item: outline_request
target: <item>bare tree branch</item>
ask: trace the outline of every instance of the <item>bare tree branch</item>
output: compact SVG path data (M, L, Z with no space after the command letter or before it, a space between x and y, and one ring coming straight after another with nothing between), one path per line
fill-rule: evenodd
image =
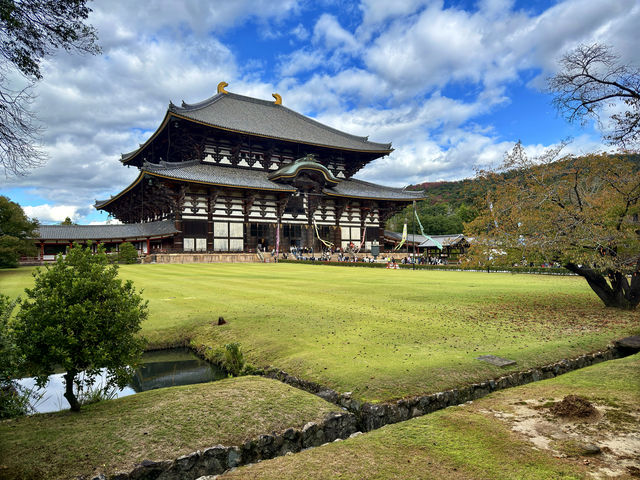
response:
M619 57L607 46L594 44L592 45L581 45L564 56L560 61L561 71L554 76L548 79L548 90L554 97L553 104L570 122L579 121L585 122L589 118L595 119L602 125L603 108L623 102L627 109L624 113L611 115L609 119L611 123L610 130L604 137L611 143L626 148L636 147L640 141L640 70L633 66L620 64Z
M100 50L96 43L96 33L91 26L84 24L91 10L86 6L87 0L68 0L62 1L40 0L0 0L0 168L4 169L5 176L24 175L30 170L45 163L46 156L37 144L42 130L37 125L35 117L30 108L33 101L33 85L43 77L40 70L40 61L60 48L85 53L97 54ZM12 71L21 74L27 87L17 88L11 83Z

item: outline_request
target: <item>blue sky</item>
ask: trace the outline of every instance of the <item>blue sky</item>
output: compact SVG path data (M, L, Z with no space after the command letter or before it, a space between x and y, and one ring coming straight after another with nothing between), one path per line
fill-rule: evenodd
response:
M604 150L598 125L569 125L555 113L545 89L545 79L556 71L558 58L579 44L598 42L612 46L625 62L640 65L637 26L640 22L640 4L634 0L506 1L363 0L359 2L331 0L237 0L229 2L154 0L147 2L103 0L92 2L90 22L97 29L103 52L101 56L72 55L62 52L44 62L45 79L36 86L37 98L33 106L43 127L42 145L49 162L24 177L3 178L0 193L21 204L29 215L45 223L58 222L69 216L79 223L104 222L107 216L92 208L94 201L117 193L136 177L137 169L121 167L118 157L146 140L162 120L169 102L196 102L214 95L217 83L227 81L231 92L268 99L274 91L282 95L284 105L336 128L380 142L393 142L394 152L359 171L358 178L393 186L429 181L462 179L473 176L474 168L496 163L520 139L532 156L571 136L567 154Z

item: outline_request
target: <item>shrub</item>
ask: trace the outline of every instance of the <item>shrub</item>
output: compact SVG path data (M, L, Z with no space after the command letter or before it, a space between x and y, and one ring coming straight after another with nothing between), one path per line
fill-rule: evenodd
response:
M21 387L15 380L21 375L22 365L22 360L15 342L15 336L10 324L10 317L18 299L12 301L6 296L0 294L0 418L10 418L26 414L32 411L31 405L33 400L37 400L35 391Z
M232 376L241 376L245 367L245 360L239 343L233 342L234 343L225 344L223 348L218 350L214 356L214 360Z
M138 262L138 253L135 247L129 242L124 242L119 246L119 250L117 256L118 263L123 264L134 264Z

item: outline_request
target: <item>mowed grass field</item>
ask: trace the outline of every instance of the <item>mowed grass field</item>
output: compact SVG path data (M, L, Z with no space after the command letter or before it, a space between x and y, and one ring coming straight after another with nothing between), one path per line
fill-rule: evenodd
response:
M606 347L613 339L640 332L640 313L606 309L581 278L571 277L464 272L393 270L283 264L190 264L121 266L121 277L133 280L149 301L150 315L142 329L152 348L187 343L205 350L231 342L240 342L247 360L258 367L275 366L304 379L312 380L367 401L383 401L445 389L501 375L504 371L519 370ZM0 272L0 292L15 296L32 283L31 268ZM488 353L516 360L518 365L502 370L474 359ZM216 326L220 315L228 324Z

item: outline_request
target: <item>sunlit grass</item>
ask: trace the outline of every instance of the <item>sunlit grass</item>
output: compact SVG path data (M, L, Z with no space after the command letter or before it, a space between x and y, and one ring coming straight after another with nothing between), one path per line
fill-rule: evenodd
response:
M552 379L498 392L471 404L446 409L419 418L385 427L342 442L329 444L322 447L240 468L223 475L221 479L240 479L283 480L304 478L309 480L334 478L366 480L379 479L418 480L526 479L532 480L593 478L594 468L584 463L584 457L559 458L551 452L537 449L522 435L511 431L508 422L501 422L492 415L491 411L510 411L513 405L529 399L560 398L570 394L577 394L599 404L616 405L616 409L636 414L627 425L637 433L637 417L640 413L640 355L603 363ZM604 437L615 432L602 430ZM614 460L613 467L619 467Z
M144 459L159 460L170 459L218 444L238 445L261 434L283 431L291 426L300 428L310 421L321 422L325 414L339 409L317 397L285 385L279 382L258 377L243 377L210 383L152 390L124 398L102 402L84 407L79 414L68 411L37 415L0 422L0 478L19 480L54 479L67 479L99 472L113 473L119 470L130 470Z
M190 341L195 346L215 347L230 342L240 342L249 361L258 366L273 366L373 402L439 390L499 375L505 370L474 360L479 355L492 354L514 359L519 363L510 370L522 369L605 347L610 341L624 335L640 332L639 313L605 309L581 278L468 272L404 271L283 264L190 264L182 265L137 265L121 267L121 275L134 281L150 304L150 316L142 328L152 347L175 345ZM27 269L0 272L0 290L16 295L30 281ZM229 323L217 327L219 315Z

